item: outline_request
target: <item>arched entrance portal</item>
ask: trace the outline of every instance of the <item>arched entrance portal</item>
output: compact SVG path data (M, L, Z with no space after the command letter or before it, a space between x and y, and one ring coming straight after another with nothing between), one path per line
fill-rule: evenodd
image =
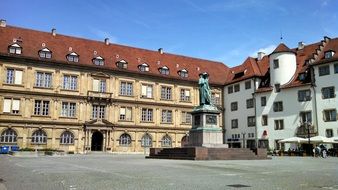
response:
M103 139L103 134L101 132L97 131L95 131L92 135L91 150L92 151L102 151Z

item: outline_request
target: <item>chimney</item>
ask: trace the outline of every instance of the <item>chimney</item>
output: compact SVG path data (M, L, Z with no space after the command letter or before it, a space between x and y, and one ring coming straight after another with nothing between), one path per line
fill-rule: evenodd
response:
M56 29L54 28L52 28L51 32L53 36L56 36Z
M108 45L109 45L110 41L109 43L109 38L105 38L104 41L105 44Z
M305 44L305 43L301 41L302 42L298 42L298 50L302 50L304 48Z
M0 27L6 27L6 20L2 19L0 19Z
M265 55L265 53L263 52L259 52L258 51L257 56L258 61L262 60Z
M162 54L165 52L163 52L163 48L159 48L158 51L161 55Z

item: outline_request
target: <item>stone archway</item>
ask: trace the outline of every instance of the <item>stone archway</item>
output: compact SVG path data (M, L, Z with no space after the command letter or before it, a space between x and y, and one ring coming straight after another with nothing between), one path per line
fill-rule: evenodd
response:
M99 131L95 131L92 135L91 150L92 151L102 151L103 149L102 150L103 146L103 134Z

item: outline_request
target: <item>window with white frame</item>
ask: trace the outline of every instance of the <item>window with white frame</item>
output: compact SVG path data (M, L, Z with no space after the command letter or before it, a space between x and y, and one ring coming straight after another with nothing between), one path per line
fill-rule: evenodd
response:
M131 136L129 134L125 133L121 135L119 139L119 145L122 146L130 146L131 144Z
M23 72L24 71L15 69L7 68L6 75L6 83L9 84L18 84L18 85L22 84L22 78Z
M98 56L92 59L93 64L100 66L103 66L104 64L104 58L100 57L102 56Z
M281 101L277 101L279 102L274 102L273 107L273 111L276 112L282 112L283 110L283 102Z
M281 91L280 84L278 83L276 84L275 85L275 92L277 92L277 93Z
M70 102L62 102L62 106L61 115L63 117L76 117L76 103Z
M153 120L153 109L146 108L142 108L141 115L141 121L146 122L152 122Z
M149 84L142 84L141 87L141 97L144 98L153 98L153 85Z
M238 128L238 119L232 119L231 122L231 128L233 129Z
M93 79L93 91L97 92L101 92L102 93L106 92L106 79Z
M10 53L11 54L15 54L20 55L22 52L22 48L19 44L15 43L11 45L8 47L9 54Z
M303 111L305 112L300 112L300 119L301 123L312 123L312 112L310 111Z
M164 123L172 123L172 110L162 110L161 118L161 122Z
M284 120L277 120L273 121L275 122L275 128L273 129L278 130L283 130L284 128Z
M144 134L141 139L141 146L144 147L152 147L152 139L150 135L148 134Z
M178 71L179 76L183 78L187 78L188 76L188 71L185 69L181 69L183 70Z
M126 121L132 121L132 107L120 107L120 111L119 120Z
M3 143L16 143L17 141L17 133L12 129L6 129L6 130L2 132L0 139L0 142Z
M251 89L251 81L246 81L245 84L245 89Z
M163 75L169 75L169 68L166 66L162 66L164 67L159 68L159 72Z
M52 53L48 48L44 48L40 50L39 50L38 54L39 52L39 57L41 58L50 59L52 57Z
M138 66L138 67L141 72L148 72L149 70L149 65L145 63L142 64Z
M337 113L336 109L330 109L328 110L324 110L323 113L323 118L325 122L328 122L337 121Z
M34 109L34 115L48 116L49 114L49 103L51 102L47 101L39 100L35 100Z
M47 142L47 137L46 133L42 130L36 130L32 135L32 136L31 140L32 144L46 144Z
M192 118L191 114L185 111L182 111L181 114L181 120L183 124L191 124L192 122Z
M328 52L327 50L324 54L324 58L327 59L332 58L335 53L334 51L330 50Z
M79 55L77 53L73 52L69 54L66 56L66 57L69 62L79 62Z
M172 98L172 88L167 86L161 86L161 99L166 100L171 100Z
M125 96L132 96L133 94L133 83L131 82L121 81L120 84L120 95Z
M121 60L117 62L116 63L117 67L121 69L127 69L128 68L128 64L125 60Z
M326 87L322 88L322 98L325 99L334 98L335 96L335 91L334 86L330 86L332 87Z
M181 89L180 92L180 101L182 101L189 102L190 100L190 90L188 89Z
M255 116L249 116L248 118L247 116L247 121L248 127L254 127L256 122L255 120Z
M338 64L335 64L334 67L334 73L337 74L338 72Z
M8 98L4 98L3 109L3 113L15 114L19 114L20 110L20 100L18 99Z
M311 92L308 88L307 90L299 90L298 93L298 100L299 102L310 101L311 99Z
M62 133L60 137L60 144L65 145L70 145L74 144L74 137L73 133L69 131L66 131Z
M268 115L262 115L262 126L267 126L268 124Z
M231 111L237 111L238 109L238 102L231 102Z
M220 94L218 93L211 93L211 103L214 105L220 105Z
M92 107L92 118L95 119L104 119L105 117L105 115L106 105L95 105L95 103Z
M251 99L247 99L246 102L246 106L249 110L249 108L253 108L254 106L254 100L252 97Z
M52 87L52 73L42 72L36 72L35 86L37 87L50 88Z
M64 75L63 78L63 89L70 90L77 90L77 76L68 75Z
M172 141L170 136L169 135L165 135L161 140L161 147L171 147L172 145Z
M323 65L325 66L320 66L318 67L319 75L319 76L323 76L331 74L330 73L330 69L329 65Z

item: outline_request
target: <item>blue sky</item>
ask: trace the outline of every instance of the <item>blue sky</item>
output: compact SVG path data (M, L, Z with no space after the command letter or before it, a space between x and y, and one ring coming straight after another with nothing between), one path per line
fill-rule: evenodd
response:
M54 26L58 33L77 36L101 41L108 36L115 43L155 50L162 48L167 52L206 59L220 61L229 66L235 66L242 63L249 56L255 56L257 51L261 50L269 53L281 42L280 37L282 33L284 43L290 47L296 47L299 41L303 41L308 44L322 40L323 36L338 37L338 0L332 0L210 0L88 0L55 0L51 1L23 0L1 0L0 18L7 20L7 24L45 31L50 31Z

